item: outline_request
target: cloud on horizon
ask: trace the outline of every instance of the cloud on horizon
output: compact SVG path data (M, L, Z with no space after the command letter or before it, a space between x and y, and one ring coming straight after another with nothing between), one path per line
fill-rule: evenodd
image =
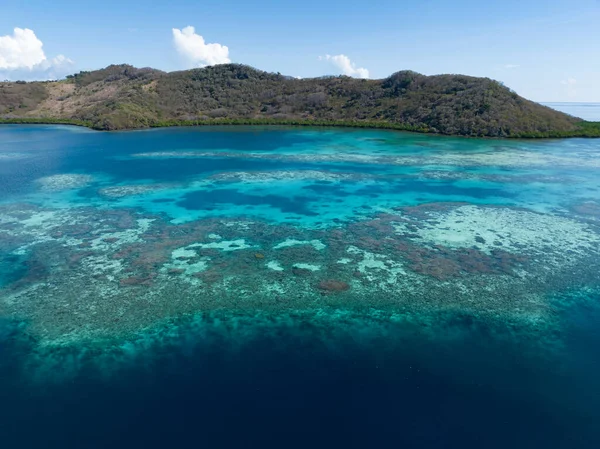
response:
M174 45L177 51L183 58L189 68L196 67L204 67L204 66L230 63L229 52L228 47L217 43L205 43L204 37L196 33L194 26L188 26L180 30L176 28L172 29Z
M328 61L340 70L343 75L359 78L369 78L369 72L366 68L358 67L349 59L349 57L343 54L335 55L333 56L328 54L324 56L319 56L319 60Z
M43 43L35 34L33 30L25 28L25 29L15 27L12 35L0 36L0 79L45 80L61 78L72 70L74 62L62 54L48 60L43 49Z
M566 92L568 97L571 98L575 97L577 94L576 86L578 81L574 78L569 78L566 80L562 80L561 83L562 85L566 86Z

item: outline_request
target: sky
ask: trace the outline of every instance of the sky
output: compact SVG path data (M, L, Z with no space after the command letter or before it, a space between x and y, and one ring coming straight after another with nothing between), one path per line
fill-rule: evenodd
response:
M165 1L107 0L97 3L67 0L1 0L0 5L0 79L56 79L81 70L91 70L122 63L171 71L229 62L248 64L260 69L297 77L309 77L344 74L364 78L384 78L397 71L409 69L425 74L456 73L493 78L500 81L520 94L535 101L600 102L600 0L513 0L493 1L471 0L370 1L338 0L255 0Z

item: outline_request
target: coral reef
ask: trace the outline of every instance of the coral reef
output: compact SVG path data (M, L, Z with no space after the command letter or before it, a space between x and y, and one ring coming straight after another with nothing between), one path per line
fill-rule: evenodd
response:
M1 153L0 154L0 161L13 161L27 159L32 157L32 155L26 153L10 152L3 152Z
M328 154L318 153L293 153L295 154L213 151L190 151L138 153L131 156L137 158L166 159L230 158L243 159L273 160L290 162L370 164L392 166L434 166L485 167L524 168L533 167L600 168L600 160L584 152L573 151L568 154L541 154L516 148L504 148L503 151L492 151L472 153L466 152L440 152L424 155L413 154L404 156L354 153L346 151L339 151Z
M277 325L296 326L318 333L324 345L332 345L331 335L348 332L348 341L387 339L382 346L392 343L408 347L405 332L423 338L460 342L464 332L479 336L515 338L519 348L536 347L535 354L555 348L568 334L569 313L585 300L571 292L600 290L600 185L597 174L600 151L595 143L576 139L546 142L436 138L401 133L320 129L237 130L233 141L229 130L208 128L100 135L115 142L99 151L79 151L72 136L50 153L8 142L0 151L3 169L0 181L0 319L18 323L49 372L62 373L86 357L103 359L104 364L144 357L155 343L165 355L177 344L183 351L218 334L219 341L236 343L270 335L277 341ZM48 155L61 157L62 164L48 164Z
M571 206L571 211L579 215L587 216L591 218L600 219L600 203L593 201L587 201L582 203Z
M302 170L294 171L290 170L284 171L255 171L233 172L226 172L213 175L207 178L212 181L236 182L269 183L275 181L310 180L313 181L334 181L358 179L364 178L364 174L350 173L332 172L313 170Z
M342 292L346 291L350 289L350 285L346 282L332 279L320 281L317 287L321 290L329 293Z
M577 282L596 282L600 241L597 230L584 221L558 216L542 215L515 208L483 207L454 203L433 203L414 207L402 207L332 228L316 229L270 223L259 220L210 218L179 224L170 223L164 218L126 209L99 210L94 208L50 209L27 205L0 206L0 248L24 260L24 270L0 287L0 305L9 315L29 319L30 331L44 341L57 343L134 332L162 319L183 314L222 309L307 309L331 306L368 307L428 313L444 309L459 309L504 320L520 319L528 323L552 319L552 305L543 299L548 289L563 289L573 285L572 270L580 272Z
M94 181L92 175L80 174L58 174L37 179L36 181L40 186L41 190L49 192L55 192L63 190L82 188Z
M155 184L148 184L130 185L112 186L99 189L98 193L104 197L113 198L122 198L130 196L141 195L157 191L176 188L180 185L176 184L162 184L159 183Z

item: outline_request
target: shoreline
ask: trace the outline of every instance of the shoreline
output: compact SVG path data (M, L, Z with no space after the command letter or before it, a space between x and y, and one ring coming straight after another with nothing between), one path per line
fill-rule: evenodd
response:
M95 126L90 122L72 119L36 118L18 118L6 119L0 118L0 125L60 125L84 127L95 131L129 131L162 128L184 127L219 126L285 126L308 127L331 127L390 130L449 137L504 139L510 140L519 139L551 139L574 138L600 138L600 122L593 122L581 121L578 130L571 132L523 133L506 136L474 135L460 134L446 134L433 131L428 128L394 123L366 121L310 120L236 119L188 120L171 120L149 124L143 127L130 128L108 129Z

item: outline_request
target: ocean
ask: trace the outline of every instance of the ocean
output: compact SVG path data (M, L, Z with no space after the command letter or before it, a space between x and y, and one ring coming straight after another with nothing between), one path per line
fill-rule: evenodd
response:
M105 133L65 126L3 125L0 129L0 439L3 448L161 448L165 447L252 448L259 447L600 448L600 177L600 140L588 139L511 140L458 138L377 130L293 127L198 127Z
M541 104L576 117L578 117L588 121L600 121L600 103L586 102L549 102Z

